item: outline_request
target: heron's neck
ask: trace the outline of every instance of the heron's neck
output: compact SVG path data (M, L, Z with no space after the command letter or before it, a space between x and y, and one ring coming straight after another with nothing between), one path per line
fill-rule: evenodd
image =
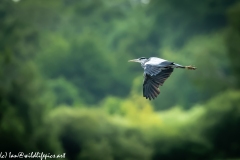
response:
M142 69L143 68L145 67L145 62L141 62Z
M144 68L145 67L145 63L149 60L147 58L147 60L140 62L142 67Z

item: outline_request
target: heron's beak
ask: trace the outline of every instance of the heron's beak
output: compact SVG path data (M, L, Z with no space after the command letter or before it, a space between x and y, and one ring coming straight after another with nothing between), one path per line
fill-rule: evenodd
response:
M139 62L139 60L137 59L133 59L131 60L127 61L129 62Z

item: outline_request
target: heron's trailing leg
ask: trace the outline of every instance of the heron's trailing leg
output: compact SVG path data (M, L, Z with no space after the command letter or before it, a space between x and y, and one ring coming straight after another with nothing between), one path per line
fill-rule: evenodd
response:
M190 65L191 66L183 66L175 63L175 65L174 63L175 68L181 68L185 69L194 70L197 68Z
M195 67L194 67L190 65L191 66L185 66L186 69L191 70L195 70L197 68Z

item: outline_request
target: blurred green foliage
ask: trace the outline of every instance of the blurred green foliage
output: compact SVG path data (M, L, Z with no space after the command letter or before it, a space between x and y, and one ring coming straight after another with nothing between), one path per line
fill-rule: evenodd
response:
M240 153L240 89L240 67L239 63L240 23L240 2L236 0L207 0L199 1L181 0L118 0L114 1L106 0L54 0L42 1L22 0L18 1L6 0L1 0L0 7L0 152L25 152L66 153L66 158L70 160L80 159L89 160L142 160L209 159L240 159ZM160 89L161 93L157 99L151 102L142 97L142 68L136 64L128 64L127 60L143 56L148 57L156 56L185 65L196 65L197 71L176 70Z

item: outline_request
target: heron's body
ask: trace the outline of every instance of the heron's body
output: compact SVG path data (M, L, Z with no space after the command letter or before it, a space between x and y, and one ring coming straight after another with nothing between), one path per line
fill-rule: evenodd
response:
M143 68L144 70L144 75L143 92L143 96L150 100L156 98L160 92L159 88L157 88L161 85L162 86L166 79L170 76L173 71L174 68L184 68L194 70L197 68L190 66L183 66L160 58L154 57L147 58L143 57L129 61L134 62L139 62Z
M150 65L161 65L162 62L164 62L168 61L160 58L154 57L152 57L148 59L147 60L145 64L145 65L149 64Z

